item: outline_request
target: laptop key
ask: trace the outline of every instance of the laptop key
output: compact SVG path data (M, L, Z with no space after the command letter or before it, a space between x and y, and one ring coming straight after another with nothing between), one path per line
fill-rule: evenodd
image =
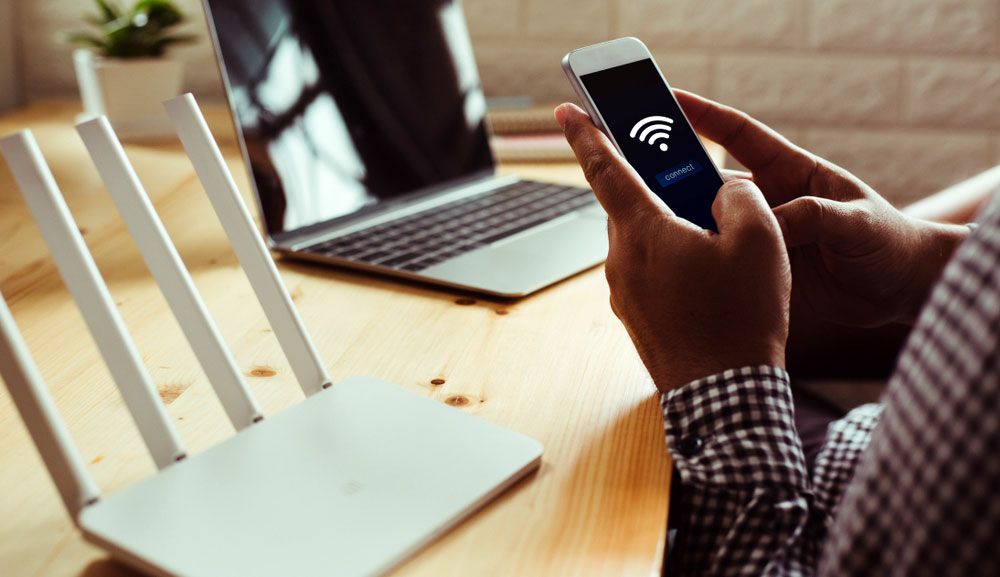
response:
M421 257L423 253L417 252L407 252L409 253L397 254L376 263L383 266L394 267L405 264L411 261L415 261Z

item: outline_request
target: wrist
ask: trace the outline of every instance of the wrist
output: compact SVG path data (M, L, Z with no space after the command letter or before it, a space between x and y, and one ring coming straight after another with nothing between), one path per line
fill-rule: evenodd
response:
M765 365L785 370L785 341L777 342L758 345L734 345L726 348L718 347L713 350L695 351L688 351L678 355L654 368L650 372L655 385L661 392L666 393L692 382L733 369L742 367Z
M914 273L910 285L912 289L905 300L902 308L900 321L909 324L914 323L933 287L936 283L955 250L965 239L970 232L969 226L920 221L919 238L914 256Z

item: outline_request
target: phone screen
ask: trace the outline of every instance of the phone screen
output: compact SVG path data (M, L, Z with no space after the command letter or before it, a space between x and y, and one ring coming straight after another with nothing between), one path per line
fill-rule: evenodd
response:
M717 192L723 183L718 173L659 73L652 60L647 59L580 76L584 86L626 159L636 170L648 186L675 214L709 230L718 231L710 209Z

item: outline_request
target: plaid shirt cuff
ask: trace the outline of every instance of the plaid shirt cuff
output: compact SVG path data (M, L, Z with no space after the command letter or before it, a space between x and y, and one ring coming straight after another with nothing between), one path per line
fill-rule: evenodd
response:
M765 365L732 369L688 384L662 395L661 400L664 415L667 446L683 483L719 489L750 489L765 486L800 491L808 486L806 467L801 445L794 422L794 409L788 375L783 369Z

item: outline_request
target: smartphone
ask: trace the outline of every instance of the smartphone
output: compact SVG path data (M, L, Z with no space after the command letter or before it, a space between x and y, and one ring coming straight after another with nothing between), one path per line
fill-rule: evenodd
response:
M639 174L650 189L676 214L707 230L718 231L710 209L718 190L723 184L722 176L696 135L659 68L645 45L636 38L626 37L574 50L563 58L562 65L573 87L596 126L605 132L623 156Z

